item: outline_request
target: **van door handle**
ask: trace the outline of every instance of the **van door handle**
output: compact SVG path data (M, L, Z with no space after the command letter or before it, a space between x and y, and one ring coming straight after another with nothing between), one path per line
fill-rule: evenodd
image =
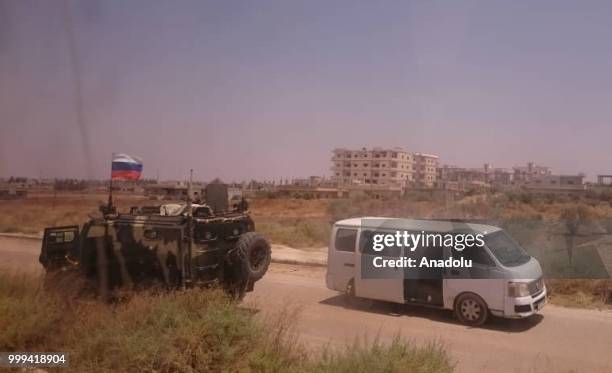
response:
M355 265L351 263L344 263L344 266L349 267L354 267Z

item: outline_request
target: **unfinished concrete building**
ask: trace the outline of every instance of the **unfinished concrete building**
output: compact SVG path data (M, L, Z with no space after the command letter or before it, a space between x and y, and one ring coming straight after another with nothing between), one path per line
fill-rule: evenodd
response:
M373 190L396 189L401 191L414 181L413 158L412 154L401 148L376 148L355 150L338 148L333 150L332 163L333 179L337 184L339 188Z
M420 188L431 188L435 186L437 178L437 170L439 161L439 157L436 155L421 153L416 153L413 155L414 163L414 177L415 185Z

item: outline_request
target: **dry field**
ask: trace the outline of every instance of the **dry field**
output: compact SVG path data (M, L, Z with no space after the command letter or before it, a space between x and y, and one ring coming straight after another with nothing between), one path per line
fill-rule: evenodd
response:
M27 199L19 200L0 200L0 232L36 234L42 233L43 229L49 226L72 225L81 225L92 215L99 214L99 206L107 201L107 195L98 193L74 193L66 192L55 195L51 193L30 194ZM119 195L114 198L115 204L123 209L127 209L131 206L141 205L148 201L142 197L126 195Z

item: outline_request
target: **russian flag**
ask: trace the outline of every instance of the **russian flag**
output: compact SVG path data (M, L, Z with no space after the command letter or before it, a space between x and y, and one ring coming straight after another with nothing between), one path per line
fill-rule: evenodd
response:
M140 177L142 172L143 166L142 160L136 157L133 157L126 154L117 154L113 153L112 168L111 176L112 180L138 180Z

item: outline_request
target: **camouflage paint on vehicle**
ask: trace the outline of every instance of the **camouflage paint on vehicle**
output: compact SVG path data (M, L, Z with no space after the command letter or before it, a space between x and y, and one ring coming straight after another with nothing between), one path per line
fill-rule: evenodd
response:
M43 242L40 261L49 270L60 268L78 269L87 277L97 281L100 294L105 295L110 290L120 287L142 287L157 283L170 288L219 284L227 290L240 296L252 289L262 270L266 270L270 260L270 246L264 238L254 236L254 224L248 213L239 208L228 211L214 212L205 205L199 205L192 209L193 215L160 215L161 207L132 208L129 214L106 214L104 218L91 219L84 225L76 241L55 243L51 238ZM54 233L58 238L63 228L69 228L73 233L76 227L47 228L45 235ZM243 251L260 250L255 256ZM258 258L256 263L245 263L250 258ZM235 253L238 247L243 253ZM67 238L71 235L63 231ZM63 250L65 255L59 255ZM263 256L264 262L260 263Z

